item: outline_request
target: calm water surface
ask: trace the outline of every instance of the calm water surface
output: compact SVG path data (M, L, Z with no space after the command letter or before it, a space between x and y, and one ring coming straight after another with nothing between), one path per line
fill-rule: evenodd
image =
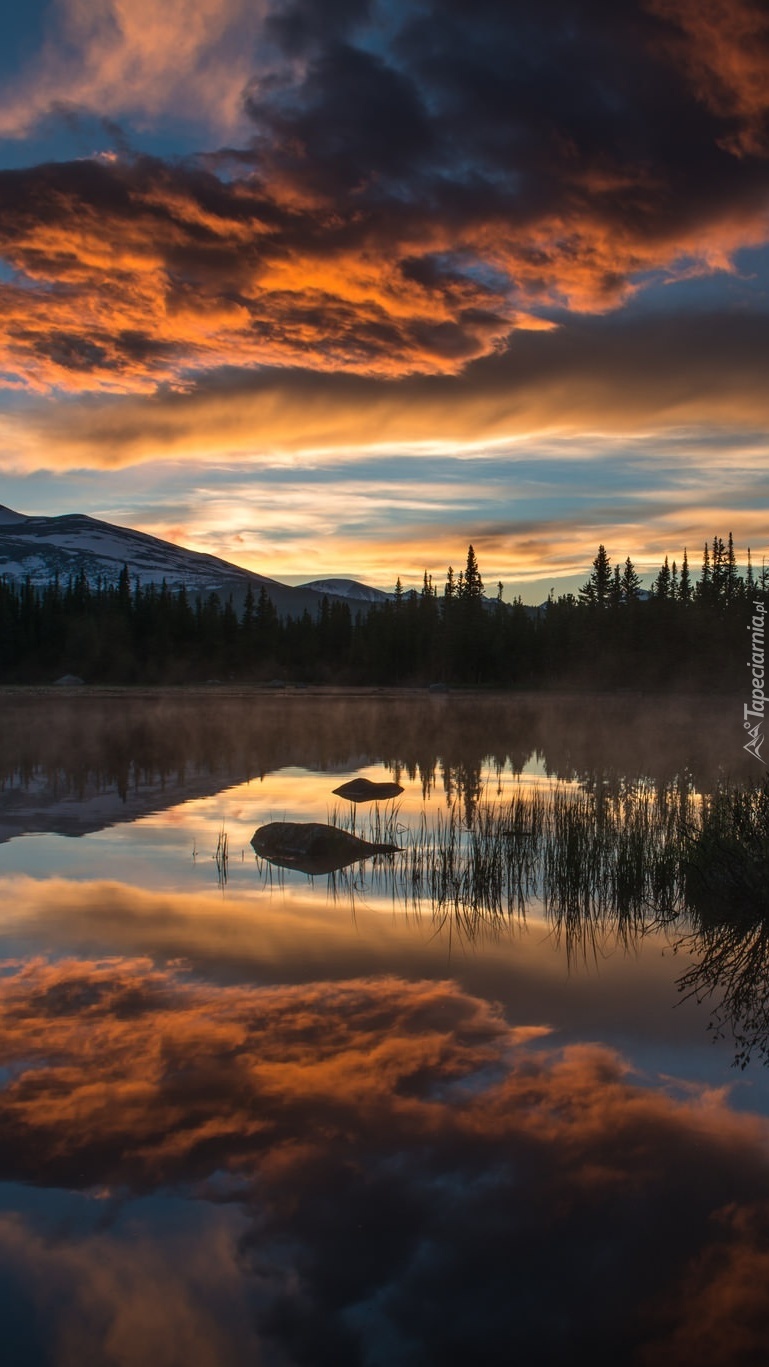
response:
M737 704L627 699L335 696L230 692L38 695L7 690L0 701L0 882L2 886L0 1205L0 1266L5 1362L23 1364L367 1366L507 1363L763 1364L769 1327L769 1086L761 1058L735 1071L733 1038L708 1030L713 1002L682 1001L676 984L703 950L685 921L627 936L607 922L590 942L566 933L535 896L523 916L466 918L403 895L381 857L314 880L256 859L250 843L255 828L271 820L328 822L353 812L331 790L355 775L400 781L404 795L381 813L398 833L523 792L685 782L706 792L723 772L748 778ZM371 809L356 808L356 830L371 824ZM214 857L226 833L228 860Z

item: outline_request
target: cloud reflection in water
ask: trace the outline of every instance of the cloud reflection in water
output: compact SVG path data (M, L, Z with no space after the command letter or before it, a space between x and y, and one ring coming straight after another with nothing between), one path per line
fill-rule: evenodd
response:
M732 1112L723 1089L675 1088L633 1073L618 1053L600 1044L561 1045L544 1022L508 1024L499 1008L449 982L409 982L392 975L301 985L214 987L174 966L159 968L144 958L71 959L54 963L42 959L14 965L2 981L0 1020L9 1079L0 1097L0 1158L6 1179L104 1197L105 1218L97 1228L65 1238L21 1212L0 1219L0 1256L49 1326L45 1361L77 1361L77 1337L62 1304L81 1306L101 1335L98 1361L321 1363L501 1363L519 1352L527 1362L738 1363L759 1361L769 1325L764 1273L769 1267L769 1123L754 1115ZM201 1211L199 1237L182 1239L152 1202L171 1191Z

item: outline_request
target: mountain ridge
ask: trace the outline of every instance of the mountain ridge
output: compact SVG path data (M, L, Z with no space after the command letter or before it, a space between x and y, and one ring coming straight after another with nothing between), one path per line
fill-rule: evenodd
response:
M60 581L83 573L93 588L99 580L115 583L126 564L132 581L143 585L164 583L175 592L182 586L197 596L217 593L242 607L249 589L258 596L263 588L281 616L301 616L304 611L317 612L325 597L361 605L387 599L381 591L357 584L360 594L316 589L308 585L292 586L207 553L194 551L146 533L79 513L68 513L55 516L21 514L0 504L0 576L14 582L29 581L41 588L58 575ZM338 579L327 583L353 585L355 581Z
M330 576L293 586L211 554L195 551L147 533L79 513L52 515L24 515L0 503L0 577L18 583L28 579L36 587L45 587L56 575L62 582L83 572L92 588L99 582L116 583L125 564L133 584L137 579L142 586L165 583L173 592L183 586L196 597L216 593L241 609L250 588L257 597L263 588L281 616L300 617L304 611L317 612L325 598L361 610L395 601L396 594L344 576ZM497 600L484 596L484 604L490 608ZM543 610L539 608L526 608L529 612Z

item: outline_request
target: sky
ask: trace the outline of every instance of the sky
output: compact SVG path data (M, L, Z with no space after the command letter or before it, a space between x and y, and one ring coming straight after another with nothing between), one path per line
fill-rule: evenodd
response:
M739 558L769 556L769 327L769 13L760 0L493 0L136 0L35 0L5 19L0 56L0 503L29 514L84 512L226 558L289 583L342 574L387 588L460 568L472 541L487 586L532 602L583 582L598 545L650 575L666 556L699 565L704 541L733 532Z

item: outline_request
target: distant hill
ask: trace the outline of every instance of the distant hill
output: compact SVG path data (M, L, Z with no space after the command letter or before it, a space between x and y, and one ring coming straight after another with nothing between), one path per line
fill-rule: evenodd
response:
M263 586L281 616L299 617L306 610L315 615L324 596L338 596L327 590L289 586L218 558L183 548L151 535L79 514L56 516L26 516L0 505L0 576L19 583L28 577L34 585L45 585L57 574L62 584L82 571L92 586L100 579L114 584L126 564L133 584L138 579L142 585L165 582L173 591L184 585L194 596L216 592L224 600L231 595L236 606L241 607L250 586L256 597Z
M379 604L396 601L396 592L389 592L366 585L354 580L342 578L330 578L306 582L301 587L326 595L345 599L352 604ZM496 607L497 602L496 597L484 595L482 602L488 608ZM419 596L420 590L411 588L403 591L404 599L415 593ZM442 598L442 589L438 589L438 595ZM539 609L531 609L534 613Z
M342 598L358 603L382 603L395 600L395 594L386 592L361 583L355 580L343 578L330 578L311 581L299 587L325 595Z

